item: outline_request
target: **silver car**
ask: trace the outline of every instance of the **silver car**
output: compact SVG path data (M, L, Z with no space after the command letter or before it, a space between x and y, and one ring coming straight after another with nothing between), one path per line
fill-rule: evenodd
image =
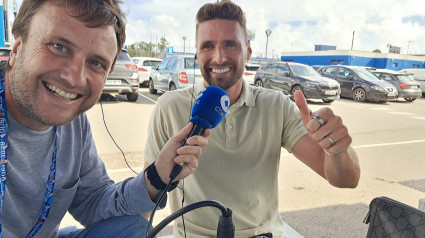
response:
M394 85L397 89L398 93L398 97L403 97L406 101L411 102L422 96L421 85L406 73L391 70L381 69L378 69L370 71L381 79L386 81Z
M152 94L156 94L158 90L164 92L189 87L203 79L199 66L196 62L193 55L173 55L165 58L156 68L152 70L149 80L149 92Z
M138 99L139 81L137 71L137 67L131 59L125 50L122 50L117 59L112 72L110 72L108 76L104 86L103 93L118 93L126 96L129 101L135 101Z

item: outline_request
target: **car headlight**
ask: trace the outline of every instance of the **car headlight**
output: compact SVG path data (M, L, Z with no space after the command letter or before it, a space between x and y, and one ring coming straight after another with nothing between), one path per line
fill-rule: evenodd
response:
M320 88L319 84L317 83L309 83L311 82L307 83L306 84L307 87L316 88Z
M385 89L379 86L371 86L371 88L377 91L385 92Z

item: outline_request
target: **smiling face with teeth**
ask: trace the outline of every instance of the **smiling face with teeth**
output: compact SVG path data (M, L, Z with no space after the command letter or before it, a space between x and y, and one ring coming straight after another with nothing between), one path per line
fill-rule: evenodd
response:
M46 2L40 7L30 23L28 38L24 41L18 34L12 50L9 63L10 67L5 76L7 109L22 125L35 130L44 130L52 126L65 124L76 118L78 115L92 107L100 97L107 76L117 53L117 42L113 26L94 28L90 28L72 16L72 9L68 9Z
M214 19L199 23L196 40L197 54L197 60L204 78L207 84L222 87L229 95L233 104L234 99L239 97L242 89L244 67L252 52L249 41L247 39L241 26L237 21L220 19Z

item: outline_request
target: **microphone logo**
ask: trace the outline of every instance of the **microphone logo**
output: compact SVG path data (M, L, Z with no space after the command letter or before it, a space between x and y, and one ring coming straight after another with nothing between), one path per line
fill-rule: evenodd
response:
M230 100L228 96L227 95L223 95L220 100L221 106L224 111L224 112L228 113L227 112L229 109L230 104Z
M230 101L229 97L227 95L223 95L220 99L221 108L217 106L216 108L215 106L215 111L223 118L229 109Z

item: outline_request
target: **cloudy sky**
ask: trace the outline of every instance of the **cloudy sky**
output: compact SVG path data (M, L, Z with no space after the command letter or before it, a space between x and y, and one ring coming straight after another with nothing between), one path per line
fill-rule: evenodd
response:
M278 55L282 52L299 51L313 51L315 44L334 45L339 49L350 49L354 32L354 39L353 50L370 51L379 49L383 52L388 52L387 44L401 47L401 53L406 53L409 46L409 53L425 54L425 5L423 0L349 0L345 1L335 0L324 0L320 1L310 0L233 0L246 12L248 28L256 32L255 39L251 42L254 56L265 56L266 37L265 30L270 28L272 32L268 42L268 56ZM215 2L200 0L125 0L124 9L128 12L127 45L137 41L150 41L155 42L157 36L164 36L176 50L183 51L183 36L187 36L186 47L190 46L191 51L195 51L195 15L200 6L207 2Z
M312 0L233 0L246 12L248 29L255 31L255 39L251 42L254 57L264 56L266 45L265 29L272 29L268 42L268 56L279 57L281 52L313 51L316 44L333 45L340 49L350 49L354 33L354 39L353 50L370 51L379 49L383 52L388 52L387 44L401 47L401 54L406 53L408 48L410 54L425 54L425 5L423 0L324 0L320 1ZM123 10L128 13L127 36L126 44L142 41L155 43L157 38L164 36L177 51L183 51L184 43L183 36L187 37L185 43L186 51L195 52L195 15L200 6L208 2L216 2L212 0L124 0ZM21 1L18 0L18 8Z

